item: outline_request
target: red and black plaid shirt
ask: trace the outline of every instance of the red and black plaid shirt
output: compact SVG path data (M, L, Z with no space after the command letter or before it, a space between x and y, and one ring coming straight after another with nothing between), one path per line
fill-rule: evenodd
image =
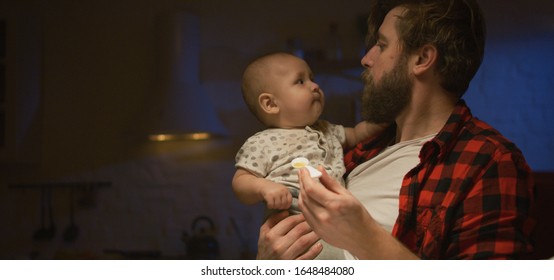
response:
M473 117L463 100L458 103L446 124L434 139L424 144L419 155L421 162L404 176L399 197L399 214L393 230L393 235L421 258L436 259L490 259L523 258L532 251L530 239L534 226L534 218L530 207L534 204L533 189L533 179L529 168L520 150L489 125ZM375 156L385 148L395 134L395 127L391 127L379 136L359 144L345 155L345 162L348 173L358 165Z

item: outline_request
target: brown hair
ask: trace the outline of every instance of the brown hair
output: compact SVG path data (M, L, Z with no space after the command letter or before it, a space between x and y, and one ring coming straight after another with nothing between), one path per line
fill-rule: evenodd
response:
M404 53L409 54L428 44L435 46L439 54L437 64L437 70L442 79L441 86L446 90L460 96L464 94L483 60L485 39L485 26L481 10L475 0L376 0L373 5L368 20L368 36L367 40L368 46L372 46L376 41L378 30L388 12L394 8L400 6L407 9L399 18L396 27Z

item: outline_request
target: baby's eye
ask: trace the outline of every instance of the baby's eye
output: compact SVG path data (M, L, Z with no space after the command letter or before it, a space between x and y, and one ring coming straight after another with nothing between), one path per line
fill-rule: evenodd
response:
M298 84L304 84L305 83L303 79L299 79L295 82Z

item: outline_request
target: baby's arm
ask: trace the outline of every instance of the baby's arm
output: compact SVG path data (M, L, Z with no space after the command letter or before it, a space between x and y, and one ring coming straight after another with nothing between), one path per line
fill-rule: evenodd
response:
M345 127L345 136L346 140L343 146L349 148L354 146L361 141L367 138L375 135L383 130L389 125L387 124L377 124L364 121L358 123L354 128L350 127Z
M238 168L233 178L232 183L233 190L235 194L242 203L249 204L253 204L264 201L266 202L269 209L288 209L292 203L292 196L288 190L284 185L273 182L267 179L258 177L244 169Z

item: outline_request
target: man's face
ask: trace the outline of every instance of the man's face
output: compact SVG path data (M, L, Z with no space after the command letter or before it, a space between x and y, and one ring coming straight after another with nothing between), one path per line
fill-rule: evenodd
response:
M392 123L406 107L410 101L412 88L412 82L409 77L407 70L407 60L405 56L402 56L391 71L383 74L378 84L367 70L363 73L364 87L362 98L362 116L364 120L376 123Z
M378 123L388 123L393 122L406 107L411 99L412 82L409 77L407 56L402 53L400 42L395 26L398 16L400 16L404 10L403 8L395 8L388 13L378 31L378 39L375 46L371 47L362 60L362 63L366 69L363 74L364 85L365 83L362 99L362 115L365 120Z

